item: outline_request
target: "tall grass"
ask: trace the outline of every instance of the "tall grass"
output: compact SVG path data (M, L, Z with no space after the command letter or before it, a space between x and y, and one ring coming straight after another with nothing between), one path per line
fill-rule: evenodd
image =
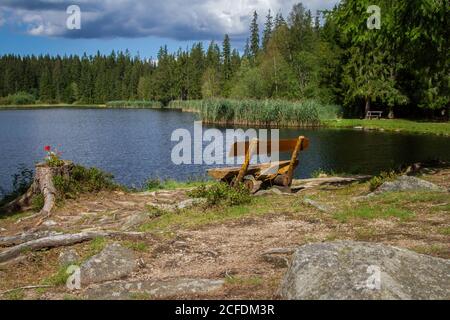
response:
M226 124L253 125L285 127L308 126L319 126L322 120L331 119L335 119L341 115L339 106L323 105L314 100L309 100L301 102L292 102L280 100L249 100L213 99L202 101L200 107L198 102L192 105L197 108L203 121L207 123Z
M106 103L106 106L112 108L162 108L162 103L158 101L146 100L138 100L136 101L111 101Z
M184 111L196 112L200 112L202 108L203 100L173 100L168 104L167 108L174 109L181 109Z

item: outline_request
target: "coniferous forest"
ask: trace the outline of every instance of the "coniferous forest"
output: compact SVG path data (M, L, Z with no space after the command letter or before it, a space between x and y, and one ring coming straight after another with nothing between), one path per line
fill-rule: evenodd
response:
M369 1L363 0L343 0L333 10L313 13L300 3L294 6L287 17L275 12L254 12L249 29L249 34L244 50L233 49L229 35L224 35L223 41L212 41L205 47L201 41L188 49L170 53L166 46L161 47L155 59L143 59L128 52L113 52L108 55L98 54L91 56L21 56L10 54L0 57L0 105L44 103L101 104L116 100L156 100L166 104L172 100L194 100L219 97L240 99L244 98L298 100L312 99L324 104L338 104L343 106L347 116L360 116L370 109L382 110L391 117L447 117L450 106L450 77L449 32L450 2L442 0L404 1L377 0L382 12L380 29L369 29L367 25Z

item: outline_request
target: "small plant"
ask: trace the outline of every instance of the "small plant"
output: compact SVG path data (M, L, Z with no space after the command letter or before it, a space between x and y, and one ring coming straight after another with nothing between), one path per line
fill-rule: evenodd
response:
M38 212L44 207L44 203L45 201L44 197L41 193L34 196L31 201L32 205L32 207L33 211Z
M381 172L380 175L372 177L370 181L369 180L369 185L370 191L374 191L379 187L385 182L387 181L394 180L397 176L397 175L394 171L391 171L387 172Z
M51 149L51 146L48 146L48 145L44 147L44 149L47 153L47 155L45 158L46 163L51 167L58 167L64 165L64 161L60 158L61 156L61 152L59 152L56 148L53 152Z
M217 182L208 186L209 185L202 185L187 193L191 198L206 198L208 206L225 205L231 206L243 204L250 202L252 198L249 190L242 184L240 184L236 187L232 187L225 183L221 182Z

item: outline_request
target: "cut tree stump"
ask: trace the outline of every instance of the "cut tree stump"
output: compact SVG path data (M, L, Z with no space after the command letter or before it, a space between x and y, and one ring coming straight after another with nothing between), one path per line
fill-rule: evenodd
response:
M5 205L2 209L3 212L10 213L28 210L31 208L33 197L39 194L42 194L44 198L44 205L39 214L48 217L50 214L55 204L57 192L53 182L54 177L59 176L68 177L73 166L72 161L64 161L64 165L52 167L45 162L36 164L35 169L35 173L33 183L26 193L9 203Z

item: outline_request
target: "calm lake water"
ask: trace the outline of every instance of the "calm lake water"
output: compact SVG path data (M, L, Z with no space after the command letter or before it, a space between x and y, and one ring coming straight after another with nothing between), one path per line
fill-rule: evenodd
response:
M173 129L184 128L193 133L195 114L173 111L124 109L120 110L76 109L42 109L38 110L0 110L0 187L6 190L11 188L12 175L17 172L19 163L31 168L46 155L43 150L44 145L57 146L63 153L63 157L84 165L98 167L113 174L118 182L131 186L140 186L148 177L170 178L184 180L205 175L205 170L212 167L205 165L174 165L171 160L171 150L178 142L170 142ZM300 165L295 173L296 177L309 177L311 173L319 169L372 174L403 164L438 158L450 161L450 138L428 135L395 134L380 132L369 132L353 130L303 129L281 129L280 138L294 137L304 135L310 138L310 148L300 155ZM222 132L226 128L219 128Z

